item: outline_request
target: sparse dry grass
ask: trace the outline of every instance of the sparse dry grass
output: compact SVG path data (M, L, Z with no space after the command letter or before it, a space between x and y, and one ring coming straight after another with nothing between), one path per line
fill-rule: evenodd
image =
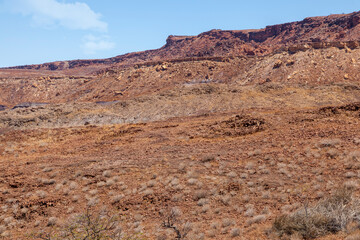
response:
M33 158L42 161L41 155L29 155L29 164L23 166L37 170L33 182L27 170L20 165L2 179L15 181L0 183L3 206L8 205L6 211L1 208L0 224L6 227L5 233L29 228L26 221L31 222L31 228L38 230L47 228L48 219L52 216L57 217L60 223L69 216L79 213L80 209L89 206L99 209L105 206L121 211L121 218L132 219L125 227L143 234L150 239L174 239L174 232L170 229L159 229L161 221L159 213L164 206L177 206L183 212L182 218L195 223L194 232L188 235L189 239L251 239L257 231L259 239L266 239L262 234L263 228L278 214L287 214L297 208L296 201L305 201L307 195L313 200L327 195L339 181L346 181L346 187L356 187L359 183L359 159L353 142L343 142L322 147L318 146L320 135L325 137L328 131L334 131L329 135L331 139L340 138L335 130L325 125L323 129L315 121L303 123L301 131L289 123L291 117L302 119L304 115L289 116L279 112L280 121L274 120L270 123L277 127L275 132L270 128L268 132L234 138L226 136L214 139L197 139L197 130L187 123L180 129L155 130L151 123L139 126L134 124L133 127L141 129L145 133L133 134L109 140L102 137L109 133L114 133L120 127L104 127L78 128L57 134L66 140L78 136L87 135L86 131L97 131L100 135L91 135L88 140L76 146L77 142L72 139L69 145L80 152L66 152L62 160L55 160L50 167L55 170L48 172L32 163ZM202 156L207 156L206 151L215 156L215 160L202 162ZM157 131L169 138L166 142L157 142ZM222 220L228 218L234 220L234 224L222 228ZM95 155L85 158L82 154L91 148ZM46 192L46 197L40 198L36 193L37 189ZM100 150L110 154L103 159L98 156ZM55 184L44 184L43 179L55 180ZM350 136L341 136L341 139L354 139L355 132ZM218 222L218 226L214 228L208 224L212 221ZM317 135L315 140L308 140L315 131ZM333 148L336 153L333 158L329 154ZM11 217L11 221L5 225L4 219ZM16 187L10 186L19 182L23 184ZM303 141L297 140L299 136L304 137ZM202 127L209 123L201 121ZM313 129L306 128L314 123ZM23 210L27 218L22 218ZM320 119L324 122L329 120L325 118ZM91 161L87 158L102 160ZM29 179L29 184L22 179ZM74 165L73 160L79 161ZM143 217L137 218L140 213ZM248 149L253 152L248 154ZM96 144L92 144L93 138Z
M273 228L280 236L285 234L290 235L297 233L301 235L304 239L309 239L344 230L349 223L354 222L360 223L360 208L359 201L352 196L352 190L347 188L343 188L338 190L331 196L323 200L322 200L312 207L304 207L292 213L277 217L273 224Z

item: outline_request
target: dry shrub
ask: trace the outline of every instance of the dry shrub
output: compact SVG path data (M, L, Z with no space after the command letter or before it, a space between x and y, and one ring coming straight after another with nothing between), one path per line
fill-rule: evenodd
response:
M45 167L43 170L43 172L49 172L53 171L53 168L49 167Z
M345 240L360 240L360 232L358 231L354 233L353 233L345 238Z
M234 220L227 218L226 218L222 220L222 227L228 227L234 225Z
M199 190L195 192L193 197L195 201L197 201L203 198L206 198L208 194L209 193L205 190Z
M102 175L107 178L111 177L112 173L111 170L105 170Z
M35 237L42 239L49 239L58 240L62 239L75 240L79 239L98 240L135 240L140 238L135 235L130 235L122 231L120 219L117 215L104 211L99 212L95 212L88 208L85 213L74 216L63 226L57 228L53 228L51 232L42 232Z
M210 238L214 238L216 235L216 231L214 230L210 230L207 232L207 236Z
M240 232L240 228L233 228L230 233L231 237L233 238L239 236L241 231Z
M0 234L1 234L6 231L6 227L4 225L0 225Z
M164 212L164 220L162 224L162 227L172 230L176 235L175 239L188 239L187 236L192 229L192 225L189 221L184 223L180 218L182 214L180 209L176 207L170 209L170 211Z
M36 194L40 199L41 197L41 199L46 197L47 195L47 193L46 192L42 190L38 190L37 192L36 190Z
M116 204L116 203L120 202L120 200L125 196L123 194L119 194L117 195L116 195L111 198L111 202L112 204Z
M41 179L41 182L45 185L51 185L56 183L57 182L53 179Z
M319 142L319 146L322 148L327 147L333 147L339 144L340 142L341 144L341 140L339 139L323 139Z
M352 190L345 188L343 188L338 190L331 196L319 202L314 207L304 207L292 213L283 215L276 218L273 224L273 229L281 236L285 234L287 235L300 234L305 239L311 239L329 234L338 232L342 230L345 230L347 225L352 222L360 223L360 202L352 197Z
M56 225L56 224L58 221L56 217L50 217L48 220L48 221L47 225L50 226L52 226Z
M148 196L153 194L154 192L152 189L148 189L144 191L143 194L144 196Z
M260 223L265 221L266 220L266 216L264 215L257 215L255 216L245 222L249 225L251 225L255 223Z

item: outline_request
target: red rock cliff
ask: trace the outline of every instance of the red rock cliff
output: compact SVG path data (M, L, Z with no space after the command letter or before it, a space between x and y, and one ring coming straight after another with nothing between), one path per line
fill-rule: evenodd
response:
M360 41L360 12L355 12L350 14L340 14L323 17L313 17L307 18L301 21L270 26L263 29L255 30L231 30L227 31L221 30L213 30L202 33L196 36L169 36L164 46L159 49L140 52L131 53L107 59L81 60L68 61L64 62L56 62L37 65L31 65L14 67L18 69L33 69L56 70L70 69L95 65L128 64L181 58L194 57L228 56L235 55L257 55L259 56L269 54L283 47L304 43L325 42Z

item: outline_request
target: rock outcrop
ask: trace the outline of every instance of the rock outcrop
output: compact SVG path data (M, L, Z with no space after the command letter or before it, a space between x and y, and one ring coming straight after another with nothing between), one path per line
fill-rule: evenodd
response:
M13 68L20 69L62 70L93 66L125 65L150 61L167 60L182 58L199 57L247 56L262 56L270 54L287 46L292 52L291 46L295 45L295 48L304 47L309 43L313 46L326 44L334 42L341 44L345 42L358 42L360 39L360 12L355 12L350 14L340 14L323 17L314 17L306 18L301 21L270 26L263 29L255 30L213 30L202 33L196 36L169 36L166 41L165 45L159 49L140 52L131 53L106 59L80 60L57 62L48 63L37 65L18 66Z

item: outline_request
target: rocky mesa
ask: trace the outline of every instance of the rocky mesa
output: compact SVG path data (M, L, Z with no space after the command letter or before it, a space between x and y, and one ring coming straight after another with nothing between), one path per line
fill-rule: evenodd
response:
M360 12L355 12L350 14L336 14L324 17L310 17L300 21L270 26L263 29L255 30L213 30L202 33L196 36L169 36L166 41L165 45L159 49L140 52L130 53L106 59L80 60L54 62L36 65L30 65L13 67L13 69L61 70L85 67L105 66L116 65L123 65L153 61L176 59L194 57L211 57L234 56L262 56L270 54L284 47L306 43L343 42L360 41Z

